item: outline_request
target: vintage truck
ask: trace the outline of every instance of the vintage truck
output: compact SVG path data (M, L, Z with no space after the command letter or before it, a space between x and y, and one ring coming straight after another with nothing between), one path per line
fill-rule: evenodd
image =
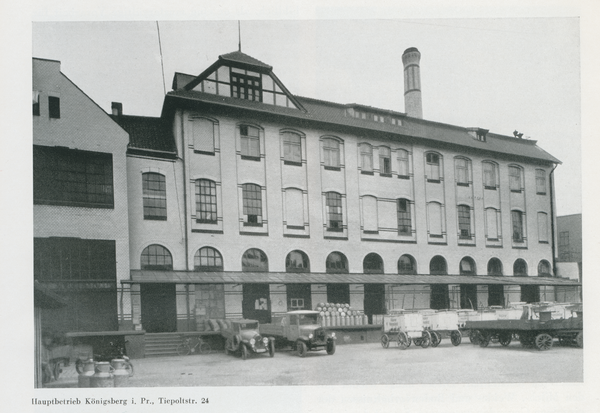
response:
M283 317L273 317L273 322L269 324L260 324L260 333L264 335L274 336L277 341L291 346L298 356L305 357L308 351L315 351L325 349L328 355L334 355L336 348L336 341L335 333L330 333L321 326L318 321L319 312L307 310L288 311Z
M275 343L273 337L267 337L259 333L259 322L255 320L239 319L237 320L227 320L227 328L221 330L221 334L225 339L225 353L239 353L244 361L246 360L249 354L258 354L262 353L269 354L270 357L274 357L275 351Z

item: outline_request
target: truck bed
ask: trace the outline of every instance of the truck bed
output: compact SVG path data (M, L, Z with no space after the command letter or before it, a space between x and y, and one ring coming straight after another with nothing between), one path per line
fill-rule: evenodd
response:
M499 320L477 321L467 321L465 328L473 330L524 331L547 330L582 330L583 326L583 322L582 318L576 318L572 317L567 319L557 319L545 321L533 320Z
M259 327L259 331L261 335L266 336L264 335L271 336L284 336L284 328L285 327L280 324L268 323L270 324L261 324Z

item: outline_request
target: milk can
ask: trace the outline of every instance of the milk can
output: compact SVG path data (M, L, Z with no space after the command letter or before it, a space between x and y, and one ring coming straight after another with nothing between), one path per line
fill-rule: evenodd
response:
M113 374L114 380L114 387L127 387L129 380L129 372L126 368L126 361L123 359L112 359L111 364L114 370Z
M97 362L95 365L95 374L91 378L91 387L114 387L114 380L112 372L113 369L109 362Z
M91 387L91 381L90 383L91 378L94 374L94 362L91 358L83 362L82 371L78 377L78 388L87 388Z

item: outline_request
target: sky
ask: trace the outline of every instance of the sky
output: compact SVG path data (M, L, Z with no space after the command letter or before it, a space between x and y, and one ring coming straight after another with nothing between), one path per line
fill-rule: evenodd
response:
M293 94L341 103L357 103L404 112L402 52L409 47L417 47L421 53L421 68L423 111L425 119L467 127L479 127L510 136L515 129L563 162L555 171L556 183L557 215L582 213L581 158L581 108L579 18L555 18L308 20L241 20L239 33L237 20L202 21L157 21L69 22L34 22L32 28L32 56L62 61L61 71L108 113L113 101L122 103L126 115L160 116L165 88L169 92L175 71L197 75L218 59L219 55L237 50L240 36L243 52L272 66L274 72ZM161 63L161 49L164 68L164 84Z

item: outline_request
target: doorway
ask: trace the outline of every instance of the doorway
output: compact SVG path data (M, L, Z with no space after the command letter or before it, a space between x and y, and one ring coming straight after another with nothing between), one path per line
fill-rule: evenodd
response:
M433 309L445 309L449 308L449 290L448 285L440 284L431 284L430 308Z
M540 297L539 286L533 285L521 285L521 302L531 303L540 302Z
M311 284L288 284L286 287L287 303L287 307L288 311L301 310L312 310L311 291Z
M350 299L349 284L327 284L327 302L337 304L350 304Z
M271 323L271 308L269 284L244 284L243 287L242 314L245 319L257 320L261 323Z
M504 307L504 290L503 285L494 284L488 286L488 306L500 306Z
M366 316L367 314L369 324L372 324L372 315L386 314L385 297L385 284L364 284L364 312Z
M148 333L177 332L176 292L176 288L175 284L140 284L141 302L141 319L144 330Z
M470 309L477 310L477 284L460 284L460 309Z

